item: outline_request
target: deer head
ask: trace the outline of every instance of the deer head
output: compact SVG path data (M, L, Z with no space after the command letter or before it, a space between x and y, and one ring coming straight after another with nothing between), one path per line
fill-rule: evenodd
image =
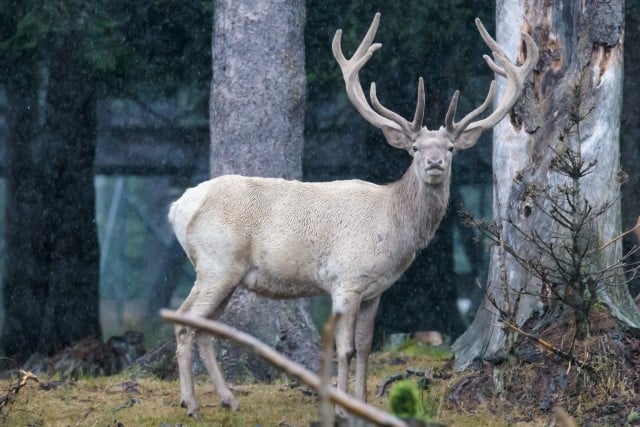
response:
M475 121L489 106L493 101L495 89L495 80L491 83L486 99L479 107L469 113L457 123L454 119L457 107L459 92L454 92L445 119L445 124L437 130L429 130L423 124L425 101L423 78L419 79L416 111L411 122L383 106L376 97L376 83L371 83L370 95L371 106L367 100L360 83L358 73L376 51L381 47L381 43L372 43L379 25L380 13L376 13L368 31L350 60L346 59L341 48L341 30L337 30L332 43L333 54L342 71L345 82L348 98L365 120L382 131L387 141L391 146L407 150L413 158L413 168L419 180L427 184L440 184L450 173L451 158L454 151L472 147L484 131L493 127L509 112L518 99L522 91L525 79L538 61L538 49L531 37L525 33L521 33L527 47L527 58L523 65L517 66L508 59L503 50L487 32L479 19L474 20L484 42L492 50L493 59L486 55L483 56L489 67L496 73L506 79L506 86L502 97L493 112L485 118Z

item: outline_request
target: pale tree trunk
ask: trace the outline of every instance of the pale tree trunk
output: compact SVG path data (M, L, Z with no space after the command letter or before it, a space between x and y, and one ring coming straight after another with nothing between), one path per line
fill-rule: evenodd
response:
M605 2L572 0L565 2L549 2L541 0L499 0L497 4L496 32L498 42L511 57L523 57L520 32L530 33L540 48L540 60L522 98L510 118L494 128L493 165L495 180L494 217L505 246L512 247L517 255L526 257L532 250L523 233L537 233L543 241L551 242L557 237L558 227L543 211L551 209L543 195L567 182L555 171L553 162L564 145L580 150L584 161L598 160L591 172L580 180L582 195L596 208L612 203L596 220L583 238L602 246L616 237L621 231L620 221L619 138L623 67L622 49L624 13L623 0ZM535 324L553 321L540 277L523 267L508 253L496 246L492 249L487 287L487 295L471 326L453 345L457 369L464 369L476 358L488 358L508 352L514 334L508 334L499 320L497 307L509 313L514 324L535 328ZM595 283L594 292L622 324L634 328L640 327L640 317L619 271L614 269L604 280ZM615 241L597 254L586 267L593 271L609 268L621 257L621 241ZM574 131L576 104L579 118L579 135Z
M210 164L212 177L230 173L254 176L266 176L299 179L302 175L302 160L305 90L304 43L305 4L302 0L220 0L214 2L213 69L210 110L211 144ZM261 298L239 289L234 295L220 320L251 334L295 360L314 369L317 363L318 335L312 323L306 300L278 301ZM267 378L274 373L242 351L229 348L218 352L229 377L240 377L250 369L257 378Z

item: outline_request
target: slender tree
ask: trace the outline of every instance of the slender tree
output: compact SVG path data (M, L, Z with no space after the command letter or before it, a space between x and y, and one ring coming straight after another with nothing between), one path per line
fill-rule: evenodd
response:
M622 0L606 2L577 1L553 2L497 1L497 40L513 56L523 56L523 46L518 35L522 30L532 34L543 54L520 105L515 108L510 120L505 120L494 129L493 167L495 176L494 225L490 228L496 244L492 250L486 297L471 326L453 345L457 368L465 368L476 358L489 358L508 352L515 336L502 320L508 320L514 326L536 330L566 317L558 315L565 310L575 310L579 333L581 317L598 301L623 325L636 329L640 327L640 315L629 294L620 263L621 256L620 225L619 136L622 95L622 52L624 11ZM588 319L583 319L583 332L588 333Z
M210 108L211 150L210 164L212 177L230 173L258 176L282 177L292 179L301 178L305 91L304 40L305 4L299 0L240 0L219 0L214 2L213 52L213 73ZM308 366L316 366L318 335L310 319L306 301L275 301L261 298L239 289L232 298L222 320L252 334L296 360ZM222 358L222 362L231 378L238 372L245 372L249 364L256 364L256 360L249 361L243 351L235 357ZM256 373L260 377L269 376L269 370Z

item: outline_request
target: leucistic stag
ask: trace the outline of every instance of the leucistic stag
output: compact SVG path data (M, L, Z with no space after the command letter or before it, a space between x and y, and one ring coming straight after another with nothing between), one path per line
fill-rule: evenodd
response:
M219 176L187 190L170 208L169 218L178 240L195 268L197 280L178 312L214 319L223 311L235 289L242 287L258 294L274 298L295 298L323 294L331 295L333 311L343 313L336 331L336 353L338 361L338 389L348 391L349 367L352 356L356 355L354 395L366 401L367 361L372 341L374 319L381 293L391 286L413 261L417 252L427 246L442 218L448 204L452 157L455 151L472 148L483 131L490 129L512 109L523 89L523 82L537 62L538 50L530 35L522 34L528 56L522 65L513 64L478 19L475 24L494 57L484 56L489 68L506 80L503 93L493 112L479 119L493 102L495 81L491 83L485 102L459 121L454 120L459 94L455 91L442 126L434 131L422 125L425 100L423 80L419 79L416 112L411 122L385 107L377 99L375 82L371 84L369 102L360 83L358 73L381 45L373 42L381 14L376 14L370 27L351 59L346 59L341 48L341 29L336 32L332 46L334 56L342 71L349 100L366 121L380 129L390 146L407 151L414 160L399 181L384 185L355 180L314 183L232 175ZM182 402L191 415L198 416L199 406L195 398L192 374L192 343L196 338L203 362L210 375L222 404L236 411L240 405L223 379L208 335L184 326L175 326Z

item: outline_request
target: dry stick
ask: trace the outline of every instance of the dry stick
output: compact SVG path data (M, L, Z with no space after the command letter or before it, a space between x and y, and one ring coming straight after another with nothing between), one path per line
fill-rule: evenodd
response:
M599 247L598 250L601 250L605 248L619 240L625 236L631 233L634 233L640 240L640 215L637 220L636 225L632 228L624 232L613 238L613 239Z
M319 390L321 386L321 380L317 375L295 362L280 354L251 335L244 333L219 322L189 315L183 315L170 310L162 309L160 313L161 317L170 321L199 329L233 341L246 347L251 351L287 373L313 389ZM341 391L334 388L329 388L329 399L335 404L339 405L349 412L354 414L363 419L382 426L409 427L406 423L394 416L358 400Z
M320 400L320 414L323 427L332 427L335 423L335 413L329 397L329 393L331 389L330 383L333 354L333 345L336 325L342 314L341 312L334 312L327 323L325 324L322 345L322 350L320 356L320 375L321 383L318 392Z
M19 382L8 391L4 396L0 397L0 414L3 408L8 405L14 401L21 388L26 385L27 381L31 380L36 382L40 382L37 376L31 372L19 369L20 378Z
M378 398L383 396L389 384L400 380L404 380L407 376L407 374L405 373L396 373L385 378L381 384L376 394L377 399Z

